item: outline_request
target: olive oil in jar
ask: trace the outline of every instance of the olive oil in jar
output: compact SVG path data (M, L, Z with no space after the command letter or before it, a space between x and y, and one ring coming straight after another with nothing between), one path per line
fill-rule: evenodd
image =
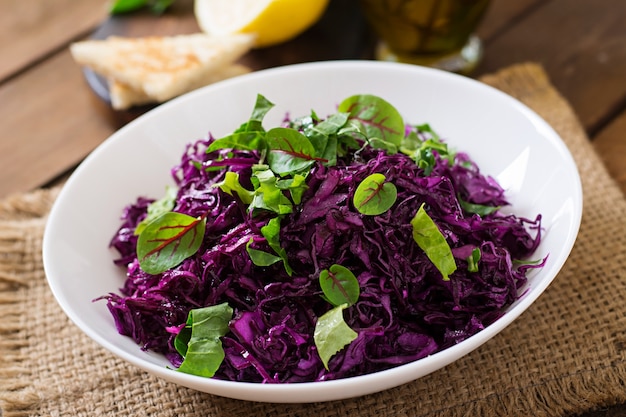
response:
M363 12L371 27L381 40L376 53L378 59L411 63L436 67L456 72L466 73L471 71L480 59L482 52L480 41L473 33L488 8L489 0L360 0Z

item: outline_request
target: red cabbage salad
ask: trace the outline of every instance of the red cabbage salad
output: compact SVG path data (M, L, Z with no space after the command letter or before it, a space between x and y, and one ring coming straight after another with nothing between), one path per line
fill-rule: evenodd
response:
M429 125L408 125L393 105L374 95L354 95L342 101L334 114L321 118L314 112L298 118L286 117L280 125L266 130L262 121L274 104L258 94L250 119L224 138L208 137L187 145L180 162L171 170L174 183L157 199L139 197L124 209L120 225L110 244L119 254L115 261L128 274L120 291L103 296L120 334L130 337L143 349L164 354L178 371L225 380L267 383L288 383L322 381L368 374L415 361L459 343L495 322L518 297L531 269L543 267L547 258L531 260L541 236L541 216L531 219L503 213L502 207L508 205L503 188L492 178L483 174L466 153L453 151Z

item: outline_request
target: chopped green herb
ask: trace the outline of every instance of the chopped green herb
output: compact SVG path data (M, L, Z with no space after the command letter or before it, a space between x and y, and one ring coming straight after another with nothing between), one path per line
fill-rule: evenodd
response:
M480 260L481 256L481 252L479 248L474 248L472 251L471 255L467 258L468 266L468 271L471 272L478 272L478 264Z
M165 196L160 199L155 201L148 206L146 218L139 223L136 228L134 234L139 235L148 224L162 214L173 210L176 200L178 191L176 187L167 186Z
M358 334L345 323L343 316L343 310L348 306L344 304L333 308L318 318L314 331L314 339L316 348L325 368L328 369L328 362L334 355L340 351L347 345L357 338Z
M411 221L413 233L413 237L415 241L442 275L444 280L449 280L449 275L453 273L457 267L450 247L438 227L424 209L424 204L422 204Z
M212 377L220 366L225 356L220 338L227 334L229 330L228 324L233 315L233 309L226 303L213 306L190 310L185 326L175 338L174 343L175 348L184 359L178 370L185 373L207 377Z

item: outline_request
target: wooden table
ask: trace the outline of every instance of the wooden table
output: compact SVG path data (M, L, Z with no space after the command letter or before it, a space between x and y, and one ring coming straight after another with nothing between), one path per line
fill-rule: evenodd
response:
M69 43L90 36L95 30L120 31L129 34L148 34L157 26L162 33L180 33L197 31L190 0L178 0L168 14L157 18L145 12L107 21L106 0L32 0L28 1L0 0L0 179L0 198L55 183L64 178L92 150L124 123L136 115L114 113L90 90L80 69L71 58L67 47ZM571 104L599 154L622 190L626 191L626 2L622 0L494 0L478 32L485 44L485 58L473 76L479 76L519 62L533 61L542 63L554 85ZM333 0L323 19L308 32L291 42L272 48L253 51L244 58L245 63L256 69L307 61L338 59L372 59L371 35L355 6L355 0ZM626 406L589 414L595 416L617 416L626 411Z

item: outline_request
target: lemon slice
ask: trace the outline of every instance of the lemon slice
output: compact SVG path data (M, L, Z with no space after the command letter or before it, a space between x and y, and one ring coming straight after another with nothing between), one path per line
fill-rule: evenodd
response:
M318 21L328 5L329 0L195 0L194 7L195 16L201 31L214 35L229 35L243 33L254 34L256 37L255 48L265 47L281 43L294 38Z

